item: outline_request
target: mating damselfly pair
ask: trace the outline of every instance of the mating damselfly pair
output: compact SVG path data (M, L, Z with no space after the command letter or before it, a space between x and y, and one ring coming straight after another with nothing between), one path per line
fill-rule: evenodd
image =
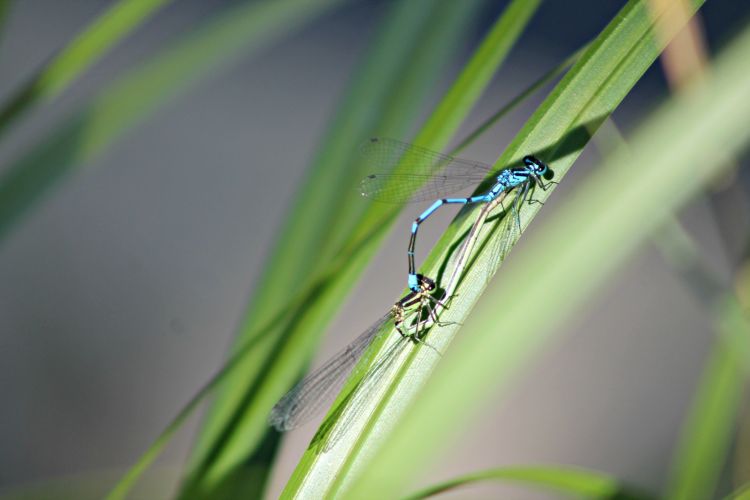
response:
M441 325L438 314L448 306L458 276L462 273L487 216L513 191L516 195L504 211L506 217L501 234L496 237L492 253L496 259L506 252L520 230L520 210L524 203L536 201L530 197L536 187L546 190L552 182L553 172L546 164L532 156L524 157L521 166L506 168L491 177L492 167L486 164L454 157L392 139L372 138L361 147L363 156L373 173L361 180L362 195L378 201L396 203L436 200L417 217L412 225L407 252L409 293L395 303L391 309L351 343L322 366L308 375L278 401L271 411L268 423L282 431L293 429L307 422L330 404L342 388L345 381L375 338L386 330L385 325L391 320L402 338L385 351L374 363L359 363L368 368L357 387L357 395L347 403L352 409L348 415L355 416L359 404L367 400L367 392L375 387L392 362L409 342L423 343L426 332L434 325ZM456 258L451 277L441 296L434 280L417 273L414 256L419 226L442 206L451 204L464 205L479 204L483 205ZM480 184L489 178L493 180L488 188L477 195L461 198L444 198L449 194ZM329 438L329 443L335 443L338 435L346 428L346 422L340 422Z

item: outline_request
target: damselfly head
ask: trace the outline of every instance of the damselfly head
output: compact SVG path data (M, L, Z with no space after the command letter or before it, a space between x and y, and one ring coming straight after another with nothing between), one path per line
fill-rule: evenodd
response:
M553 178L554 174L552 170L548 167L546 163L533 156L529 155L524 157L523 160L524 164L530 169L538 176L543 177L548 180Z
M436 286L434 281L428 277L421 274L417 274L417 276L420 286L423 291L431 291L435 290Z

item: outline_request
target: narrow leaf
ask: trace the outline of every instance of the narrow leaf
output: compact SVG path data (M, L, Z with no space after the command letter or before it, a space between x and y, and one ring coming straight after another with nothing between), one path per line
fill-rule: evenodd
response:
M615 478L598 472L578 468L560 467L528 466L530 467L508 467L488 470L464 476L427 488L407 497L406 500L416 500L428 497L480 482L495 481L518 483L537 488L546 489L578 498L631 500L652 498L652 497L625 486Z
M257 294L240 327L239 342L261 322L285 303L290 292L312 282L317 292L304 307L288 313L289 322L272 333L274 343L246 358L213 405L192 458L184 491L186 496L210 495L216 485L228 483L227 477L237 473L270 431L266 419L272 405L297 376L309 358L323 331L364 266L364 260L358 263L354 273L341 268L353 264L344 252L332 249L332 242L341 229L354 224L347 214L358 214L365 205L354 193L353 186L358 180L353 164L359 143L376 129L399 135L406 133L421 109L419 105L463 35L482 1L453 2L449 0L394 3L374 46L364 61L295 201L295 205L257 290Z
M748 348L747 334L750 330L750 323L740 305L731 297L725 297L715 308L714 315L718 336L705 368L675 455L675 459L666 498L673 499L709 498L713 497L730 448L746 376L744 354Z
M90 162L129 129L148 117L160 107L186 90L213 71L242 55L258 51L342 0L312 0L301 4L295 0L266 0L262 2L244 3L224 11L181 41L160 52L143 65L130 72L93 98L91 102L65 120L17 160L11 164L0 179L0 239L5 238L15 223L38 203L48 191L74 170ZM60 73L55 82L66 80L65 73Z
M725 165L724 160L742 148L750 138L750 130L740 126L750 109L747 97L750 80L742 65L750 48L750 30L724 52L716 65L711 83L686 98L675 98L641 127L632 140L633 155L618 154L588 179L552 217L544 231L528 244L526 252L517 256L516 266L506 272L498 286L467 321L466 327L469 332L441 364L421 391L415 404L398 418L398 424L386 444L380 448L362 476L349 491L391 496L418 470L428 466L437 449L447 445L490 393L505 387L519 366L542 347L554 326L571 314L654 228L705 185ZM497 314L498 303L502 305L502 314Z
M117 44L154 15L171 0L120 0L94 21L54 57L31 77L0 109L0 138L9 126L40 101L50 99L58 95ZM2 26L3 15L7 6L5 1L0 1L0 26Z
M538 2L516 0L511 3L494 25L439 105L418 134L415 142L437 149L444 147L479 97L538 6ZM283 493L284 497L301 496L320 497L333 496L339 494L344 482L350 476L351 468L359 466L361 456L367 452L358 442L359 435L355 432L346 435L330 453L319 454L314 445L306 451ZM344 252L350 256L346 272L342 272L341 277L350 281L352 270L360 270L374 249L372 242L382 238L382 228L395 217L398 208L381 205L370 205L348 246L356 249L360 241L365 241L364 249L356 255ZM346 389L332 409L333 413L345 398ZM321 311L334 306L333 302L321 305ZM383 336L377 348L381 348L387 336Z

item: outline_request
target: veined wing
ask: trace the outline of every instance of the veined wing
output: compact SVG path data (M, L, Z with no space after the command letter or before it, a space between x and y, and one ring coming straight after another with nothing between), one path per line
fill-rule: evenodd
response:
M363 195L379 201L398 203L408 201L424 201L440 198L447 194L478 184L492 171L492 167L484 163L462 159L439 153L426 148L387 138L371 138L360 148L366 163L374 172L361 181L361 191ZM392 174L391 171L401 163L405 165L405 174Z
M354 388L350 398L342 409L333 425L328 431L323 448L324 453L330 451L350 429L350 422L357 420L370 402L374 390L379 386L381 381L388 372L410 341L406 338L400 336L373 364L358 385Z
M492 270L506 257L517 237L519 230L518 220L520 207L525 198L523 189L520 193L513 193L508 201L509 192L505 192L492 202L483 205L477 211L475 221L455 254L451 256L448 266L453 268L448 287L456 286L464 275L470 262L477 258L480 253L488 255L485 271L478 280L486 284L494 274Z
M307 422L331 404L341 389L348 376L364 352L382 328L383 324L393 317L389 311L347 346L319 368L309 374L278 401L271 411L268 419L268 423L280 431L291 430Z
M487 261L487 271L485 274L485 284L496 274L493 272L507 256L517 240L521 231L520 222L520 212L524 204L527 201L529 192L528 183L515 189L515 196L505 208L503 211L497 214L498 220L493 221L491 216L486 224L490 232L488 246L489 257Z

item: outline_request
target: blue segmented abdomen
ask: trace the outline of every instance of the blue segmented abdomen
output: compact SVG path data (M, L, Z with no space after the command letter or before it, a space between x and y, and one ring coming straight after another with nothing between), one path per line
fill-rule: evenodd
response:
M424 220L428 217L446 201L441 199L436 201L417 218L412 228L412 232L416 232L416 229L419 223Z

